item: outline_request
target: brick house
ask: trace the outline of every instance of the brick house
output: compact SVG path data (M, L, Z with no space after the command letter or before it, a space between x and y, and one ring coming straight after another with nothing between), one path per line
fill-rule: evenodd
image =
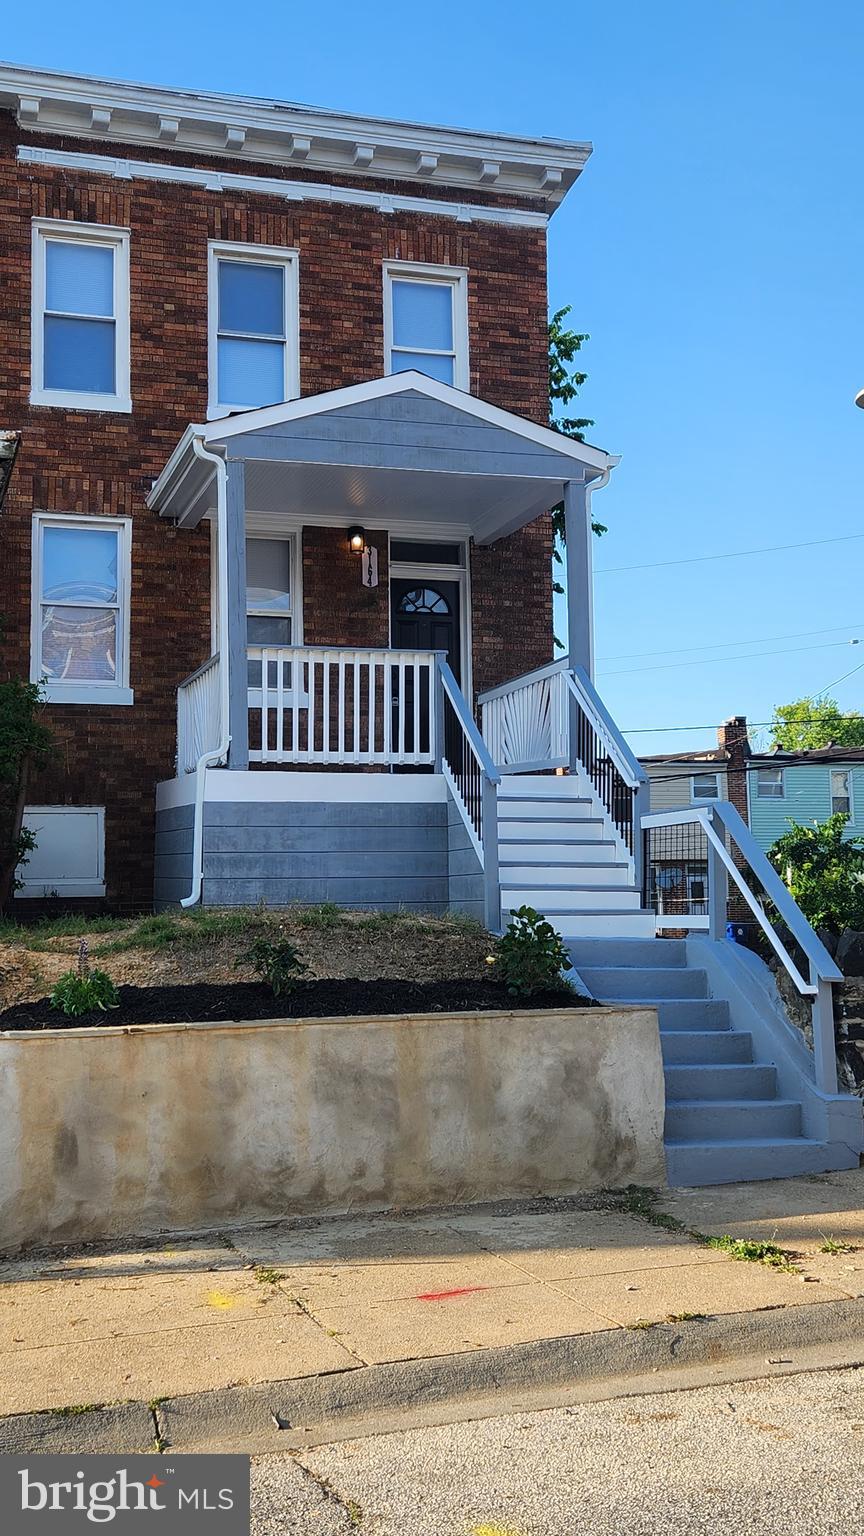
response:
M20 453L3 514L5 668L44 683L56 752L31 790L28 820L39 836L23 899L103 900L123 910L176 903L320 900L379 906L460 907L496 918L501 898L550 894L540 877L560 827L515 841L499 884L499 799L514 795L511 769L572 768L545 789L593 798L618 874L602 871L590 889L623 884L605 903L586 893L575 905L639 915L634 827L639 772L592 692L590 490L606 483L614 458L548 430L546 247L548 220L583 168L591 146L379 121L267 101L147 87L8 67L0 68L1 428L21 433ZM552 664L551 508L563 500L567 517L570 662Z

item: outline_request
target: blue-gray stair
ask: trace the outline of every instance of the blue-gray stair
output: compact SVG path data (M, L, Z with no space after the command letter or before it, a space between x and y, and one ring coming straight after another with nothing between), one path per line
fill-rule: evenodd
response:
M848 1150L803 1136L800 1103L779 1097L775 1064L755 1061L752 1034L733 1028L727 1000L710 997L706 971L686 964L686 944L677 940L633 938L615 939L596 938L571 941L568 945L574 967L597 1001L657 1007L666 1086L665 1141L668 1179L671 1185L697 1185L789 1176L850 1166Z

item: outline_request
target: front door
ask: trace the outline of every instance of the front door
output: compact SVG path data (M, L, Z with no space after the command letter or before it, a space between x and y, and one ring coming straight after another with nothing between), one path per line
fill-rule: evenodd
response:
M433 580L425 577L409 578L391 578L390 587L391 617L391 647L397 650L443 651L456 679L461 685L460 594L458 582ZM405 700L393 695L394 740L398 740L398 724L400 703L405 712L405 744L408 751L414 751L413 673L405 673ZM420 725L421 740L416 747L421 752L428 751L428 673L421 674Z

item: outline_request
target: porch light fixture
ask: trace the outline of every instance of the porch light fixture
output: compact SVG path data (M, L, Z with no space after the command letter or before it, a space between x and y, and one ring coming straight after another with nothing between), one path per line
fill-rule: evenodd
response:
M350 526L347 534L350 551L354 554L362 555L366 546L366 536L365 529L359 525Z
M11 477L21 440L20 434L12 431L0 431L0 507L2 507Z

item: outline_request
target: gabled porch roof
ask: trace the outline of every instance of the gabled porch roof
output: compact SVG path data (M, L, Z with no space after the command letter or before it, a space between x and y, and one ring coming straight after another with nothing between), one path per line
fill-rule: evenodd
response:
M336 526L356 522L375 527L436 530L443 536L470 535L479 543L489 543L521 527L562 499L567 481L593 482L607 475L618 459L413 371L189 427L152 488L147 504L183 526L194 526L216 506L213 464L196 452L195 445L245 464L245 505L257 514L283 515Z

